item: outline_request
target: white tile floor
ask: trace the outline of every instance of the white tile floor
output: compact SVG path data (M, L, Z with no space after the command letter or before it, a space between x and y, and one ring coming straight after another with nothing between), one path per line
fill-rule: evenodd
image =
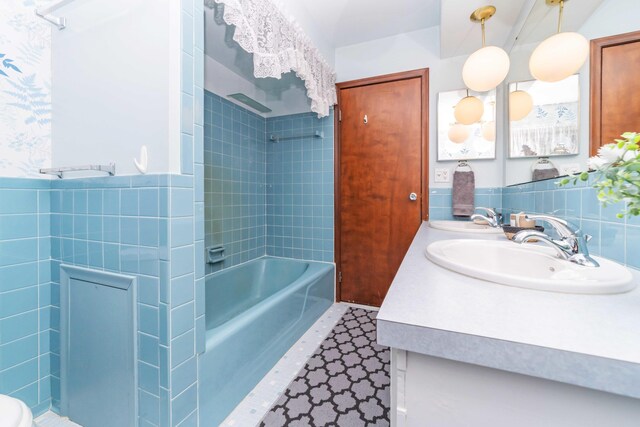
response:
M273 368L221 424L224 427L248 427L257 425L304 366L310 357L324 340L348 308L348 304L336 303L331 306L291 348Z
M77 424L72 422L67 418L62 417L50 411L49 411L37 418L35 420L37 427L82 427Z

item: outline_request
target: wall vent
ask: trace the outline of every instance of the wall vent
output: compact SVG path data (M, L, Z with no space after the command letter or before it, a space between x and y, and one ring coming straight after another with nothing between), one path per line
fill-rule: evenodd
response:
M230 98L232 98L248 106L253 109L262 113L269 113L273 111L261 103L260 103L242 93L235 93L227 96Z

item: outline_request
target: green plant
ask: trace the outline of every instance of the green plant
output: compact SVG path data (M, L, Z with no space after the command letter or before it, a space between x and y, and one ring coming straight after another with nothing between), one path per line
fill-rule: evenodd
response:
M588 162L589 170L595 170L596 180L592 187L598 190L597 197L605 207L622 201L626 207L616 215L620 218L627 216L640 216L640 133L628 132L622 135L622 139L616 139L614 143L608 144L600 148L597 156L591 157ZM589 180L589 172L584 172L563 179L556 184L563 186Z

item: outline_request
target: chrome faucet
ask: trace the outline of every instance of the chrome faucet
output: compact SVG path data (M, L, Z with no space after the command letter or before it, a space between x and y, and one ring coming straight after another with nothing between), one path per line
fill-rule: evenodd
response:
M496 228L501 227L501 222L502 214L498 213L493 209L484 207L476 207L475 210L481 210L485 211L485 215L478 214L474 214L470 217L472 221L477 219L486 221L491 227Z
M526 219L537 221L543 221L549 224L553 227L560 237L559 239L555 239L544 233L534 230L523 230L515 234L513 241L520 244L524 243L532 239L537 239L554 248L555 248L560 258L577 264L582 266L593 267L599 267L598 263L590 257L587 246L587 242L593 237L587 234L583 234L579 228L565 220L556 217L545 215L525 215Z

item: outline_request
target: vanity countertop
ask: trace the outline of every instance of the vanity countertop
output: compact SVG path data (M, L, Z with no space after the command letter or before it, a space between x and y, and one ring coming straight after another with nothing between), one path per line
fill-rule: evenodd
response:
M462 238L466 239L501 240L504 236L474 235L431 229L425 221L418 231L403 261L378 314L378 343L385 346L591 388L640 399L640 287L628 293L609 295L583 295L556 293L518 288L487 282L455 273L430 262L424 254L429 243L439 240ZM632 269L636 281L640 284L640 272Z

